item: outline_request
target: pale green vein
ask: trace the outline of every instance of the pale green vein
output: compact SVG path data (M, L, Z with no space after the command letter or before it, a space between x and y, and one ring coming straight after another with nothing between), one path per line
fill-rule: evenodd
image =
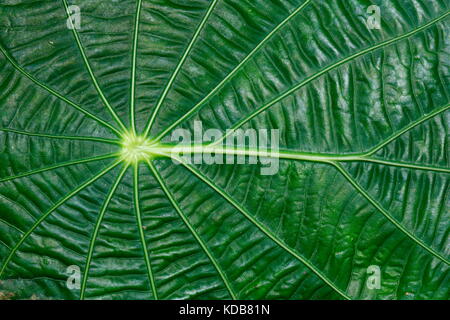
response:
M136 133L135 120L135 100L136 78L136 74L137 54L138 38L140 19L141 8L142 4L142 0L137 0L137 5L136 9L135 22L134 34L132 54L131 91L130 104L130 119L133 132Z
M85 267L82 281L80 291L80 300L83 300L85 297L86 288L89 272L93 254L95 243L105 214L112 198L124 175L128 168L128 166L124 166L120 173L116 179L107 196L103 204L99 214L97 218L96 224L90 242L88 252L86 258Z
M50 215L62 205L71 198L77 194L85 188L93 183L101 177L117 166L121 162L115 162L115 163L103 170L92 178L88 180L60 200L54 205L34 223L32 227L25 233L14 247L10 252L2 266L0 270L0 278L2 277L4 272L10 261L16 252L19 248L28 238L37 227Z
M446 111L450 108L450 104L448 104L443 107L437 109L428 114L424 115L418 119L412 122L401 130L396 133L395 133L385 140L380 142L380 143L369 150L365 153L368 156L372 155L381 149L385 146L397 139L399 137L413 129L426 121L431 119L437 115Z
M277 158L295 160L300 160L316 162L343 161L355 161L362 160L361 155L345 155L319 154L293 151L262 149L228 146L195 145L181 145L159 144L145 148L141 148L150 154L176 158L180 154L217 154L239 156L243 156L263 158Z
M369 194L339 163L333 163L334 167L338 169L338 170L356 190L364 196L376 209L382 213L385 218L386 218L401 231L408 237L417 244L435 257L442 261L448 265L450 264L448 260L438 252L425 243L420 239L413 234L403 226L373 198Z
M266 104L260 107L232 126L222 138L216 142L219 143L236 130L249 121L261 113L284 99L319 77L328 72L336 68L365 54L402 40L420 32L446 18L450 13L450 11L432 20L426 24L400 36L382 42L376 45L367 48L333 64L308 77L304 80L283 93Z
M207 101L225 85L243 66L247 64L247 62L253 58L253 57L269 40L293 18L303 10L312 0L308 0L303 3L282 21L268 34L260 41L257 45L236 67L214 88L199 102L184 115L176 121L166 129L159 134L155 139L157 141L161 140L165 135L182 122L188 118Z
M108 123L95 115L86 110L69 99L42 83L20 66L14 60L0 44L0 50L12 66L23 75L31 81L40 87L66 103L77 110L94 120L113 131L116 135L120 136L121 135L119 131Z
M13 176L7 177L0 179L0 183L3 182L10 181L16 179L25 177L40 173L41 173L52 170L69 166L81 164L91 162L103 160L119 157L119 155L117 154L108 154L106 155L99 156L78 160L77 160L66 162L56 165L34 170Z
M11 228L15 230L21 234L22 236L24 233L24 232L16 226L5 220L1 218L0 219L0 223L2 223Z
M374 163L390 166L399 167L403 168L420 170L440 172L450 174L450 169L444 168L425 165L420 165L401 162L387 160L383 160L374 158L362 158L358 161Z
M0 239L0 244L7 248L8 250L12 250L11 249L6 243L1 240Z
M218 1L219 0L212 0L210 5L208 9L201 22L197 28L190 42L185 50L183 55L180 60L176 68L164 89L162 94L153 112L151 117L148 122L148 123L144 132L144 136L148 135L155 120L158 112L163 103L177 76L189 54L200 34L208 19L212 13Z
M187 226L191 233L197 241L215 267L227 289L232 298L232 299L236 300L236 296L229 281L228 280L225 274L209 249L190 223L188 219L185 215L170 191L159 173L150 161L147 161L148 165L153 174L159 183L164 192L171 203L186 226Z
M158 296L153 273L146 243L144 233L144 229L142 221L142 217L140 208L139 187L139 166L135 164L133 174L134 196L135 210L136 214L137 224L139 231L140 239L143 252L149 280L154 298L156 300L158 300Z
M62 0L64 5L67 17L70 24L72 32L76 41L77 45L86 67L94 85L101 99L106 106L110 113L114 119L124 132L128 131L127 130L123 123L118 116L106 98L101 88L100 87L91 67L90 63L87 57L83 47L77 30L74 26L70 17L70 13L68 4L66 0Z
M301 255L293 250L282 241L278 239L276 235L274 234L255 218L244 208L241 206L224 191L220 187L216 186L205 176L197 170L183 162L181 159L177 159L183 166L191 172L202 181L215 191L223 198L233 206L250 221L260 230L265 234L273 241L297 259L307 267L323 281L334 290L344 298L349 300L351 298L333 283L330 279L305 258Z
M55 139L69 140L73 141L75 140L96 142L120 145L120 141L111 139L93 137L79 136L51 135L53 134L37 133L29 132L21 130L6 128L0 128L0 131L23 135L35 137L39 137Z

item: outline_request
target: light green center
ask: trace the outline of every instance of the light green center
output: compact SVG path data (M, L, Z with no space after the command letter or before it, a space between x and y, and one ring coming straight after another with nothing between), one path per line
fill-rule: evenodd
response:
M152 156L152 142L147 138L143 136L138 136L133 133L125 133L122 138L122 143L121 156L124 161L131 165L135 165L142 161L148 161Z

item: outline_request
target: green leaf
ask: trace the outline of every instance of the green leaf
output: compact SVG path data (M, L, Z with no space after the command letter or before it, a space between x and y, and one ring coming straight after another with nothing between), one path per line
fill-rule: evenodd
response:
M449 128L450 112L450 8L447 0L358 0L338 1L316 0L176 0L95 1L5 0L0 7L0 299L448 299L450 290L449 190L450 178ZM250 145L220 145L238 129L279 130L279 149L252 149ZM175 145L172 134L180 129L193 135L200 120L204 130L217 128L223 134L215 143L197 142L194 147ZM190 163L174 151L193 156L213 154L230 158L244 155L246 163L229 164ZM280 161L277 173L262 175L263 163L249 163L252 158ZM380 26L373 28L368 21L377 17L373 5L380 10Z

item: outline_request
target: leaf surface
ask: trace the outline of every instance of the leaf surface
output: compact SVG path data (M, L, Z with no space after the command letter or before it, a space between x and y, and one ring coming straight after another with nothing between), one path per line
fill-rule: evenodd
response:
M4 0L0 8L0 297L51 299L449 299L449 207L450 161L449 144L450 98L450 8L447 0L384 1L268 0L203 0L181 1L157 0L114 1L42 0L34 1ZM241 129L280 130L280 151L249 151L246 145L225 147L224 154L279 158L279 170L273 175L261 175L262 164L189 164L174 156L173 132L180 128L193 134L199 120L204 129L220 129L224 142L229 132ZM147 156L134 163L124 158L129 137L143 137ZM369 29L367 21L371 4L380 6L381 29ZM67 21L72 5L80 8L80 29ZM380 288L371 288L371 267L380 269ZM78 286L67 285L72 267L79 269ZM191 149L192 155L220 150L208 144L209 149Z

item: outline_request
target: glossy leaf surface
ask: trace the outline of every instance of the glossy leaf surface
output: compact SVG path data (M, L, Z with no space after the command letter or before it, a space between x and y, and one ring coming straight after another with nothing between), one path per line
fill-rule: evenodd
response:
M0 297L23 299L449 299L449 217L450 163L449 142L450 98L450 3L445 0L338 0L126 0L122 1L38 0L2 0L0 10ZM275 175L261 175L261 164L181 164L161 151L173 149L171 134L179 128L191 133L200 120L204 130L277 129L280 134L279 169ZM367 20L374 19L373 4L380 9L380 28L371 28ZM372 287L373 270L379 270L380 287ZM145 145L145 155L134 153L133 143ZM240 151L236 148L225 151L231 156Z

